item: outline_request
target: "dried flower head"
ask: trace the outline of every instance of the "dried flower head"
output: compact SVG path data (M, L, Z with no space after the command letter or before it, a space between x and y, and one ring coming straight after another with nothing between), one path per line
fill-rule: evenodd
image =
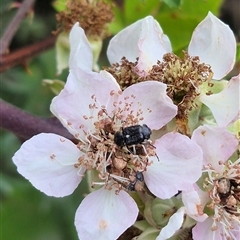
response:
M56 15L57 20L59 23L59 29L64 31L69 32L75 23L79 22L81 26L85 31L86 35L94 37L95 36L102 38L102 39L108 36L107 28L107 24L111 22L114 16L113 11L113 6L105 1L98 1L94 0L90 1L84 0L67 0L67 6L66 10L61 12Z

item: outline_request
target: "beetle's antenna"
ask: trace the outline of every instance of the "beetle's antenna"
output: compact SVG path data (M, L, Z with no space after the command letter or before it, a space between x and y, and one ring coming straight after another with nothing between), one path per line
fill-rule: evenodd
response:
M155 149L157 148L152 144L151 145L151 140L148 140L146 143L148 144ZM155 151L155 155L157 158L159 162L160 160L157 154L156 153ZM146 151L146 150L145 149L145 151Z

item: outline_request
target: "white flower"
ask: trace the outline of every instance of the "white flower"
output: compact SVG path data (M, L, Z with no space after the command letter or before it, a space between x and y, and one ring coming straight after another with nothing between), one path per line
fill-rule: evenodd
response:
M240 237L240 189L239 191L240 183L240 159L236 159L232 161L229 159L236 150L237 150L238 142L237 138L231 133L222 127L204 125L195 130L193 133L192 139L202 148L204 154L203 167L203 171L207 173L202 189L196 188L196 191L199 195L203 207L209 217L206 220L198 222L196 226L193 229L193 238L197 240L202 238L203 234L208 239L218 240L219 239L225 239L238 240ZM196 216L195 220L199 221L198 216ZM188 204L184 205L189 209ZM186 204L189 200L185 199Z
M156 20L149 16L134 23L117 34L110 42L107 52L110 63L113 64L119 62L124 57L133 62L135 62L138 57L137 69L141 72L145 72L146 75L155 63L156 65L158 60L162 60L163 55L172 51L170 42L167 36L163 33L162 29ZM233 67L235 62L236 48L236 41L233 33L229 27L218 19L210 11L207 16L195 29L188 47L188 54L191 56L199 56L200 61L210 65L214 74L213 79L220 79L227 75L227 74Z
M177 108L166 94L166 85L158 82L152 81L137 84L126 89L122 92L115 79L108 72L95 73L91 71L92 59L88 43L82 29L76 23L70 34L71 51L70 60L70 72L64 88L57 97L52 100L51 110L54 114L76 139L76 143L58 135L43 133L36 136L25 142L15 154L13 160L21 174L26 178L39 190L50 196L61 197L71 194L81 181L86 169L95 169L98 173L98 180L92 184L102 185L104 187L89 194L80 205L76 213L75 222L80 239L116 239L125 230L134 223L138 214L138 209L136 204L129 194L122 190L128 190L128 185L134 183L135 172L144 172L151 163L149 159L151 155L155 159L155 149L150 143L132 150L134 154L129 154L128 148L117 146L114 139L114 134L126 127L146 124L151 129L159 129L169 122L176 114ZM85 61L81 60L82 53L85 53ZM137 155L135 150L146 151Z
M76 139L74 143L67 139L57 135L42 133L25 142L12 158L17 167L18 171L34 185L39 190L50 196L61 197L71 194L81 181L86 170L93 170L97 172L98 180L94 179L93 186L98 185L103 187L89 194L81 203L76 213L75 222L80 240L105 239L115 239L136 221L138 210L137 205L126 191L130 189L141 190L145 182L151 192L158 197L170 198L180 190L187 190L201 176L202 151L191 139L178 133L169 133L156 141L154 146L150 143L141 144L149 138L144 138L135 146L128 146L125 140L132 137L130 133L135 129L134 136L138 138L142 133L142 126L146 126L150 129L158 130L168 123L177 114L177 108L166 94L167 85L154 81L149 81L135 84L121 91L120 87L112 75L105 71L98 73L92 72L92 56L88 42L81 28L76 23L70 34L71 49L70 56L70 72L63 90L53 100L50 108L53 113ZM126 128L130 130L121 147L116 143L115 138L117 132L123 135ZM143 179L137 180L137 173L143 174ZM137 183L141 185L137 189Z

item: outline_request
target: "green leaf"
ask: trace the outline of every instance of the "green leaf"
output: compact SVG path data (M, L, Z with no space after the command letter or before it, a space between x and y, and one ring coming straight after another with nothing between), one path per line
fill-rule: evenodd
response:
M124 3L124 22L128 24L131 22L132 23L136 21L149 15L155 16L156 15L159 13L159 10L161 6L162 5L160 1L152 0L138 1L140 0L130 0L132 1L125 0Z
M239 62L240 60L240 43L238 43L237 46L236 61L237 62Z
M54 9L58 12L64 11L66 8L66 4L67 0L58 0L54 1L52 5L53 5Z
M149 15L155 16L159 11L161 5L160 1L152 0L134 0L128 1L130 0L125 0L123 6L121 9L117 8L114 9L115 13L115 20L109 25L109 29L112 34L115 34L127 26L140 19L145 17Z
M179 7L182 3L182 0L161 0L171 8L175 8Z
M56 51L57 69L57 73L58 75L61 74L64 69L68 67L69 61L70 47L69 38L69 34L64 32L58 36L56 43Z
M56 95L58 95L60 92L64 87L65 83L64 81L58 80L45 79L43 80L42 81L44 86L45 86L49 87L52 92Z
M193 32L196 27L207 15L210 10L214 15L218 15L222 0L211 1L195 0L196 1L190 0L184 0L180 8L178 9L169 9L169 6L163 5L160 10L158 15L155 17L159 22L164 32L170 39L172 46L174 52L179 55L181 51L186 49L190 41Z
M174 52L179 55L181 51L186 49L188 45L192 35L192 33L196 27L207 15L209 11L218 16L222 0L162 0L164 1L148 0L143 1L137 0L130 0L132 1L125 0L124 4L122 9L115 8L115 21L110 25L110 29L111 33L115 34L125 27L138 20L147 16L148 15L152 15L156 19L157 19L163 29L164 33L170 38ZM178 8L171 8L168 6L172 4L178 6Z

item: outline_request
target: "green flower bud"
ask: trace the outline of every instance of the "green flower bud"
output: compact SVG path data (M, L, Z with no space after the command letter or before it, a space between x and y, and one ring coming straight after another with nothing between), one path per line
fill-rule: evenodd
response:
M180 199L175 198L177 197L172 197L171 199L161 200L163 199L155 198L151 203L147 203L146 206L144 213L144 215L147 220L153 226L160 228L164 227L168 223L169 219L177 210L182 204Z
M169 219L177 210L176 202L177 204L176 198L173 198L164 200L156 198L153 202L152 207L152 216L154 220L158 227L164 227L168 223Z

